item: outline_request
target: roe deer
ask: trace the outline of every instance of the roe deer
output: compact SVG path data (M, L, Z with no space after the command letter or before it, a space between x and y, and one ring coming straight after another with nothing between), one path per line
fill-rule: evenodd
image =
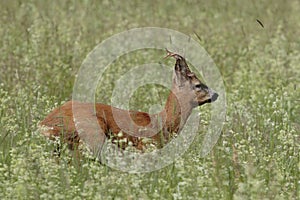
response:
M75 101L68 101L63 105L53 110L39 125L41 132L46 136L51 139L55 137L62 137L63 141L67 142L71 150L79 144L79 140L85 142L92 152L97 155L101 150L101 148L106 139L125 139L127 146L130 141L132 146L143 151L145 147L145 137L150 138L159 148L168 142L174 133L179 133L183 127L192 111L193 108L214 101L218 98L218 94L201 82L194 73L190 71L185 59L181 55L167 51L167 57L172 57L176 59L175 68L173 74L172 87L163 111L156 114L149 114L144 112L123 110L111 106L98 103L94 104L90 103L83 103ZM94 125L89 123L89 119L95 118L100 129L93 128ZM76 123L80 123L84 128L78 128ZM78 116L74 117L74 108Z

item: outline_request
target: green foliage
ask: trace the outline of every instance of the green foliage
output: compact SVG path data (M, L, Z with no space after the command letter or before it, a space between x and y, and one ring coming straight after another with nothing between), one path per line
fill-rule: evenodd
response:
M1 51L0 70L0 199L295 199L300 198L300 125L299 121L300 117L300 47L299 30L300 6L299 1L194 1L148 1L143 2L131 1L39 1L1 1L0 22ZM186 33L198 41L210 54L223 75L227 93L227 115L221 137L211 153L205 158L199 157L204 131L202 131L184 156L171 165L158 171L145 174L129 174L108 168L86 155L78 160L62 145L61 155L59 158L52 154L56 144L45 139L37 130L37 123L55 107L70 99L76 74L84 58L97 44L113 34L136 27L154 26L170 28ZM114 68L107 71L105 78L99 85L96 100L108 103L114 85L113 79L119 77L129 69L137 64L142 64L162 57L161 52L154 52L152 57L143 57L137 52L121 58L114 64ZM167 91L163 88L156 88L153 84L148 87L138 89L130 103L133 108L148 111L153 102L159 105L165 101ZM209 118L209 105L199 108L202 117L201 126L205 131ZM263 22L264 28L257 23L256 18ZM167 65L172 67L172 62L164 61Z

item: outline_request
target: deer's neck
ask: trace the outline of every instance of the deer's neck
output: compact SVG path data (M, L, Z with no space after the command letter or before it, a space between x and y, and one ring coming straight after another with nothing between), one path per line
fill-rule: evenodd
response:
M164 111L161 113L164 124L163 129L164 127L165 137L169 134L175 133L179 133L185 124L192 111L193 107L190 103L185 97L177 96L172 92L171 92L168 97L167 102L166 102Z

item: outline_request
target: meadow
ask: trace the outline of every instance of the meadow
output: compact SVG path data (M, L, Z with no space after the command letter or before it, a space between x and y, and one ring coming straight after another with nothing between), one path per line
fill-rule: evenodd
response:
M10 1L0 0L0 36L1 40L0 65L0 199L248 199L300 199L300 31L300 2L296 0L284 1L198 1L194 0L182 1L87 1L40 1L36 0L22 1ZM52 109L71 99L73 86L79 67L86 56L98 43L115 34L133 28L149 26L174 29L192 37L208 52L220 70L226 89L227 112L221 136L211 152L205 157L200 157L201 141L210 117L210 105L198 108L202 118L200 132L186 153L172 164L160 170L149 173L131 174L112 169L99 163L88 155L83 156L79 162L69 152L66 146L62 146L60 158L54 155L55 143L47 140L38 132L37 125ZM97 88L97 101L109 104L114 85L113 80L120 76L137 63L141 64L160 59L166 55L162 52L153 52L152 56L145 58L137 53L125 56L113 65L107 72L104 80ZM167 92L162 88L152 85L138 89L131 101L132 108L145 111L155 102L165 102ZM172 68L174 61L164 61Z

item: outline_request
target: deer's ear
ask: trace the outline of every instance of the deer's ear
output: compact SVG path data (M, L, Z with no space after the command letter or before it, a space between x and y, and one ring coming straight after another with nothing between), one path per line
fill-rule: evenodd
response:
M183 82L189 80L190 76L192 76L193 73L190 70L187 64L185 59L184 58L180 56L180 57L176 59L175 68L175 72L177 80L177 83L181 83L181 86Z
M189 71L190 72L189 68L184 58L181 57L177 59L176 58L175 71L181 72L179 73L182 73L182 75L186 75Z
M175 69L175 75L176 75L175 77L177 85L181 86L185 84L184 83L189 79L189 76L191 73L184 59L178 59L176 60Z
M175 73L174 80L176 85L179 86L183 86L186 81L187 81L187 77L180 72L182 71L179 71L175 70L175 71L174 75Z
M189 75L191 72L188 66L184 57L180 56L179 54L173 53L167 50L167 56L164 58L171 57L172 57L176 59L175 68L175 77L174 77L177 84L182 85L183 85L184 81L187 81L189 79Z

